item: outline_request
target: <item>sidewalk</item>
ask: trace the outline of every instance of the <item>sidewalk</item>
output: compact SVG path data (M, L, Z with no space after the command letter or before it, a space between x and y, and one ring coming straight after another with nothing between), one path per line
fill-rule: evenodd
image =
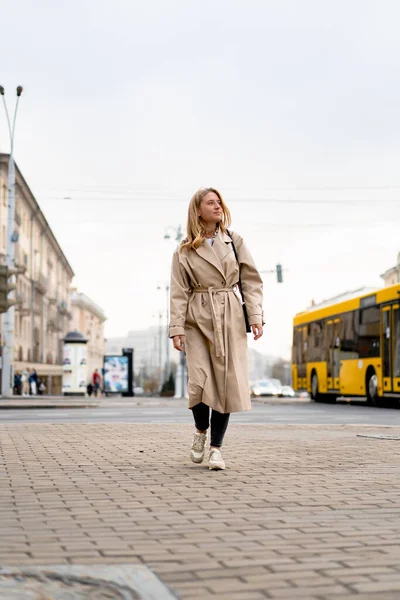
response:
M32 396L22 398L17 396L10 398L4 398L0 397L0 409L21 408L27 409L34 408L88 408L92 407L113 408L118 408L140 406L176 406L187 405L187 399L177 399L165 397L124 397L120 396L110 397L86 397L42 396Z
M113 408L118 408L140 406L187 406L187 399L178 399L166 397L147 397L143 396L127 397L118 396L100 397L90 397L40 396L20 397L16 396L12 397L0 397L0 410L12 408L22 408L26 409L35 408L88 408L92 407ZM252 398L252 403L277 404L289 404L308 403L312 400L305 398L278 398L266 397L264 398Z
M178 598L185 600L213 599L224 600L296 599L315 600L340 600L347 598L375 600L400 599L400 546L399 542L400 490L399 441L357 436L379 434L400 435L400 428L375 426L233 425L228 431L224 453L228 470L211 473L205 465L194 465L187 460L193 426L187 425L83 424L0 424L0 565L92 565L141 564L150 567Z

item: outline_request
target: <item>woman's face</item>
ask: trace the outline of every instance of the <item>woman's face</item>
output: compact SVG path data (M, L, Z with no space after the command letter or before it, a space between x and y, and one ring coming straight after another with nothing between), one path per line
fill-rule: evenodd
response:
M221 201L215 192L208 192L203 198L201 202L199 207L198 214L203 220L207 224L211 225L216 224L221 220L222 214L222 210Z

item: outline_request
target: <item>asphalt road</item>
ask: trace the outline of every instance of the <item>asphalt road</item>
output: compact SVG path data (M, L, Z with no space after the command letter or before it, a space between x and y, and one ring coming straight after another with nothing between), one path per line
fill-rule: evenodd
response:
M317 404L313 403L273 404L254 402L252 411L233 414L230 422L237 423L247 423L312 424L361 424L384 425L400 425L400 410L393 408L377 408L355 403ZM184 403L180 406L167 406L164 402L164 406L140 406L85 408L27 409L9 409L0 411L0 423L55 423L66 422L89 423L148 423L152 424L173 423L192 423L191 414Z

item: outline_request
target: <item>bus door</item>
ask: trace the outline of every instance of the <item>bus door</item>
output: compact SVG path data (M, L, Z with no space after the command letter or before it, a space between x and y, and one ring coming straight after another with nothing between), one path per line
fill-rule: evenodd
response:
M385 306L381 308L381 337L382 359L383 392L400 392L400 321L399 304L389 306Z
M393 392L400 392L400 309L398 303L392 307L392 354L393 358L392 362L393 372Z
M340 319L328 320L327 323L327 390L340 390Z
M381 337L382 359L382 370L383 392L392 392L392 380L393 376L392 359L393 354L392 341L392 306L385 306L381 308Z
M307 389L307 336L308 326L304 326L297 329L297 359L298 385L298 389Z

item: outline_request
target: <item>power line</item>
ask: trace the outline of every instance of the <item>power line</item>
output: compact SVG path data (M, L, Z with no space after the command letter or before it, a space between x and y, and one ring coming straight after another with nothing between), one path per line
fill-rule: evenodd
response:
M283 186L252 188L228 187L222 186L220 192L228 192L253 193L256 191L263 193L267 191L287 191L292 192L301 191L360 191L375 190L379 191L384 190L400 189L400 184L369 185L332 185L310 186ZM172 194L187 194L186 190L169 189L152 187L148 187L144 185L132 187L128 184L108 184L104 185L82 184L75 184L67 183L63 185L52 186L47 184L41 184L39 181L36 185L45 189L60 189L61 187L73 191L87 189L108 191L117 189L126 188L125 192L153 192L157 194L163 193Z
M234 203L277 204L285 204L300 205L308 204L315 205L323 205L334 204L342 206L367 206L379 205L399 205L399 198L387 199L332 199L328 198L320 199L305 199L283 198L230 198L226 204ZM85 201L102 202L159 203L167 202L188 203L187 198L167 197L141 197L123 196L119 197L111 196L103 197L97 196L93 197L83 196L58 196L41 196L42 200L77 202Z

